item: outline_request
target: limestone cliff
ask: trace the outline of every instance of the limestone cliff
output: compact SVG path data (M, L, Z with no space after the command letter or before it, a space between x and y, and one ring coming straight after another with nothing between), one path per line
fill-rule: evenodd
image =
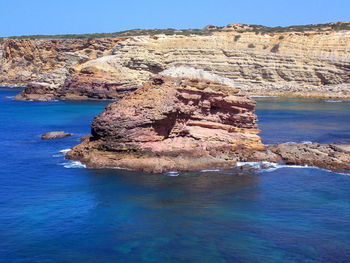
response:
M10 84L27 86L30 81L43 82L55 86L50 97L64 98L107 98L123 96L123 92L143 84L152 76L170 68L184 66L204 70L231 79L248 94L261 95L274 95L328 97L350 97L350 30L346 27L349 23L337 23L324 26L315 25L305 32L297 32L300 28L292 27L277 31L262 26L230 25L221 28L212 26L207 27L200 35L192 32L188 35L172 34L145 35L95 39L67 39L51 40L5 39L0 50L0 84ZM37 89L32 88L18 99L32 99ZM37 90L42 95L42 87Z

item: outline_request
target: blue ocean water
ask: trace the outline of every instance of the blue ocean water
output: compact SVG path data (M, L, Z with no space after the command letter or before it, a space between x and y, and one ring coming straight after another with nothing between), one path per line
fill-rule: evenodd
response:
M268 172L241 175L229 169L216 172L183 173L178 176L153 175L121 170L92 170L81 168L64 168L73 166L58 152L79 143L79 138L89 133L89 126L93 117L106 106L108 102L20 102L9 99L19 91L1 88L0 96L0 262L233 262L350 262L350 177L314 168L283 168ZM326 102L322 100L303 100L283 98L258 98L258 112L263 139L266 143L311 141L350 143L350 102ZM75 133L72 137L50 141L42 141L39 134L54 130L62 130Z

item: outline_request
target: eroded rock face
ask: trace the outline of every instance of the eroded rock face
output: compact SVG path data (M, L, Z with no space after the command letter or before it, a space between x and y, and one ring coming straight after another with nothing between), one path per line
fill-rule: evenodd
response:
M64 83L67 77L71 74L71 70L78 65L101 56L110 55L112 49L118 41L126 38L102 38L100 39L41 39L37 40L27 39L4 39L0 46L0 85L11 85L26 86L32 82L40 82L52 85L58 88Z
M179 171L192 170L234 165L238 161L256 161L265 160L276 161L278 156L266 151L266 147L261 142L256 124L255 103L252 99L240 94L238 90L228 86L208 81L163 77L158 76L141 88L117 102L110 105L98 116L94 120L92 126L92 136L68 153L67 158L80 160L89 167L120 167L151 172Z
M246 94L284 96L341 97L350 97L349 87L350 83L350 56L348 47L350 46L350 34L347 30L340 32L312 32L302 33L294 32L270 34L256 34L252 32L241 33L233 32L221 32L208 36L151 36L133 37L120 42L116 46L113 51L113 56L122 66L148 74L153 71L157 73L172 67L185 66L203 70L245 84L240 87Z

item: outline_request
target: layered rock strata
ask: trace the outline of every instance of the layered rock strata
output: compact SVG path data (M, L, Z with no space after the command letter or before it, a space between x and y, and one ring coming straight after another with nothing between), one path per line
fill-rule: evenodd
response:
M106 167L119 167L150 172L182 171L234 165L238 161L258 161L265 160L276 161L278 156L268 152L257 134L256 117L254 113L255 103L252 99L240 94L239 90L225 85L209 81L165 77L158 76L135 92L110 105L99 115L94 120L92 126L92 136L79 145L74 147L68 154L67 158L81 161L89 167L95 168Z
M56 88L60 87L65 81L68 76L74 71L74 67L80 64L99 57L110 55L112 49L117 42L126 38L104 38L102 39L39 39L35 40L31 39L4 39L0 46L0 85L6 86L7 85L26 86L32 82L43 82L52 85Z
M152 76L170 68L185 67L200 69L228 78L240 84L240 89L251 95L295 96L308 97L350 98L350 30L335 31L326 27L319 31L270 33L266 32L239 32L246 30L244 26L231 25L226 30L217 33L215 29L204 35L150 35L88 40L21 40L5 39L0 48L0 84L27 86L32 81L53 85L62 98L66 92L80 98L102 98L114 96L122 97L123 93L108 91L111 86L117 90L142 85ZM36 89L31 89L25 94L36 93ZM89 84L98 88L84 91L89 88ZM256 29L249 27L249 31Z

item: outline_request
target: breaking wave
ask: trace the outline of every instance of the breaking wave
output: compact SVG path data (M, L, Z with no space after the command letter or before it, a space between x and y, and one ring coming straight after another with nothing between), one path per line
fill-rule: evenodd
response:
M65 155L70 151L72 150L70 149L62 149L64 150L60 150L59 153L60 153L64 155Z
M236 166L239 167L241 167L245 165L249 165L250 166L254 169L256 169L260 171L269 172L275 171L275 170L283 168L293 168L312 169L316 169L343 175L350 176L350 173L339 173L335 172L325 169L313 166L304 165L291 165L281 164L264 161L262 162L237 162Z
M179 172L173 171L172 172L168 172L164 174L167 176L171 176L172 177L179 176Z
M325 102L330 103L339 103L344 101L341 100L324 100Z
M86 165L83 164L79 161L69 161L61 164L65 167L63 168L86 168Z
M259 95L252 95L249 97L254 98L275 98L278 96L273 96Z

